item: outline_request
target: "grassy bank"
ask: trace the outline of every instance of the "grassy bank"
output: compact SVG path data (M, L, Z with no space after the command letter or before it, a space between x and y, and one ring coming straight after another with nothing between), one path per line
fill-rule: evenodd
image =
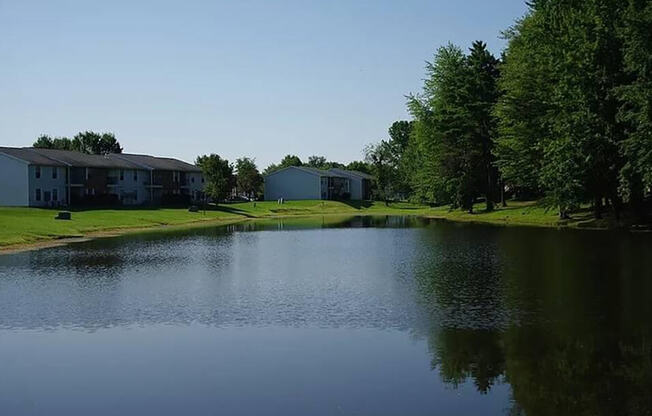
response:
M356 215L365 214L423 215L425 207L408 204L392 204L389 208L382 203L344 203L332 201L291 201L281 205L271 202L241 203L220 205L194 214L185 209L164 208L158 209L101 209L73 210L71 221L54 220L57 210L34 208L22 208L0 207L0 248L12 247L31 244L43 241L90 236L105 232L117 232L136 229L143 229L164 226L200 225L216 224L248 219L287 216L296 216L338 214Z
M599 221L593 220L589 211L574 214L570 220L560 221L555 212L531 202L510 202L508 207L499 207L491 213L483 212L484 205L477 205L474 215L445 207L430 207L405 203L392 203L387 206L381 202L372 203L323 201L289 201L282 205L272 202L240 203L219 205L194 214L184 209L97 209L73 211L71 221L53 220L57 210L30 208L14 208L0 207L0 249L4 249L66 238L87 237L109 232L122 232L164 226L197 226L218 224L242 220L261 218L324 215L414 215L458 221L490 223L505 225L521 225L551 227L608 228L614 225L607 219Z

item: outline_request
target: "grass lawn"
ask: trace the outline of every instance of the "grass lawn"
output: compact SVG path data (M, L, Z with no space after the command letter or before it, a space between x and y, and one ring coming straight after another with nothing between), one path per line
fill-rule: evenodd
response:
M560 221L556 210L545 207L531 201L524 202L520 201L509 201L507 207L502 207L497 203L493 212L486 212L484 203L474 205L474 213L471 214L465 211L455 210L451 211L447 206L433 208L428 215L429 217L443 218L456 221L477 222L481 222L510 225L525 225L550 227L569 226L581 226L585 221L590 220L590 213L582 212L572 216L571 220Z
M509 202L508 207L498 207L494 212L484 212L484 204L478 204L472 214L443 207L432 208L408 203L390 203L388 207L382 202L344 202L311 200L307 201L289 201L281 205L274 201L237 203L212 206L204 212L192 213L180 208L168 208L154 209L138 208L73 210L71 221L54 220L57 210L33 208L22 208L0 207L0 249L32 244L61 238L90 236L105 232L116 232L161 226L187 226L215 224L258 218L303 216L337 214L344 215L415 215L459 221L492 223L506 225L529 225L551 227L560 226L606 228L611 225L607 219L601 222L592 220L590 212L584 211L574 215L571 220L559 221L555 210L548 210L534 202Z
M138 208L72 210L72 221L54 220L58 210L34 208L13 207L0 207L0 247L26 245L38 242L69 237L82 237L96 233L163 226L186 225L201 223L216 223L254 218L286 216L336 214L348 214L352 215L380 213L423 215L425 207L401 203L393 204L388 208L382 203L344 203L332 201L290 201L280 205L273 201L267 202L224 204L209 207L205 212L191 213L187 209L175 208L148 209Z

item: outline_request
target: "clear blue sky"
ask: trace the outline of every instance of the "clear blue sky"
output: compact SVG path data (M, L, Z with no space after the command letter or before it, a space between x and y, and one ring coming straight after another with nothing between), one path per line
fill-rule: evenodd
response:
M361 158L363 145L387 137L387 127L395 120L408 118L404 95L419 90L424 73L424 62L431 59L436 48L450 41L467 48L474 39L484 40L497 55L505 45L498 34L526 12L525 0L281 1L258 0L216 1L121 1L58 1L0 0L0 145L29 146L40 133L70 137L80 130L113 131L127 152L159 154L191 161L199 154L217 153L231 160L241 156L255 157L261 169L291 152L305 159L314 153L342 163Z

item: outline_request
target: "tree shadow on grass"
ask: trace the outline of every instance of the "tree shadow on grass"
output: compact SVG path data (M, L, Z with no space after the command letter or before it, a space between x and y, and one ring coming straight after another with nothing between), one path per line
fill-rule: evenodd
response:
M353 208L358 210L362 209L369 208L373 205L373 202L371 201L348 200L347 200L341 200L343 201L338 201Z

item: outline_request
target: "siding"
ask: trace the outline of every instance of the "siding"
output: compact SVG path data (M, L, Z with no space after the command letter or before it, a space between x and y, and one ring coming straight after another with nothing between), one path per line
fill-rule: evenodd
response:
M25 206L29 205L28 188L28 165L24 162L8 156L0 154L0 205L7 206Z
M36 166L30 165L28 169L29 187L29 206L44 206L63 205L67 204L67 195L66 197L67 187L65 182L66 168L62 167L44 166L40 166L41 171L40 178L36 178ZM52 197L53 189L57 189L57 201L45 201L45 192L49 192ZM41 189L41 201L36 200L36 189ZM52 169L57 169L57 178L53 180L52 175Z
M281 198L288 200L322 199L321 190L321 181L320 176L298 169L287 168L281 171L279 171L265 177L265 200L277 200Z
M350 177L349 175L351 200L361 200L363 199L362 188L362 179L351 175Z

